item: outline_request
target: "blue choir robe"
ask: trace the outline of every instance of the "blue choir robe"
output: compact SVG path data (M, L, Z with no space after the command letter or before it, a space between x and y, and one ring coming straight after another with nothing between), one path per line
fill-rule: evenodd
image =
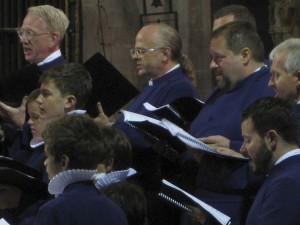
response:
M40 207L35 220L34 225L57 225L59 224L68 225L128 225L127 219L125 213L114 203L99 191L96 188L92 182L80 182L71 184L64 189L63 193L56 198L49 201Z

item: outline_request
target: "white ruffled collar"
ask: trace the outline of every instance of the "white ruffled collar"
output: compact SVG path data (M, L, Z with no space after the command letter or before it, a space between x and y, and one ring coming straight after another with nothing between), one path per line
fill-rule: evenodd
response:
M48 190L50 194L58 195L62 193L67 186L73 183L83 181L88 181L93 180L93 176L95 175L97 171L95 170L74 169L73 169L69 170L67 170L60 173L53 177L50 181L48 186Z
M93 178L95 183L96 188L100 190L104 187L105 187L113 183L115 183L123 181L128 177L133 175L137 172L134 169L130 168L127 170L121 170L112 172L105 174L106 173L101 173L95 174Z
M53 177L50 181L48 186L48 190L50 194L57 195L61 194L67 186L71 184L76 182L87 181L93 181L95 184L96 188L100 190L100 189L113 183L119 182L124 180L129 176L133 176L136 172L134 169L130 168L126 170L115 171L107 174L103 173L99 173L95 170L75 169L67 170L60 173Z

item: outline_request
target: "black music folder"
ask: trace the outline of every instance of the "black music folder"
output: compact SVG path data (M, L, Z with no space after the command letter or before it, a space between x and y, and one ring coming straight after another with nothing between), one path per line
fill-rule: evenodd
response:
M191 207L196 207L201 209L203 210L221 224L224 225L230 225L231 223L231 218L221 212L190 194L171 183L166 180L162 180L162 185L159 191L158 196L167 201L173 205L178 207L183 210L188 212L192 212L193 208Z
M0 179L0 183L13 184L19 184L26 181L27 180L32 180L32 182L39 181L37 182L43 183L42 180L42 174L38 171L33 168L32 168L13 159L8 157L0 156L0 175L1 173ZM10 177L9 174L18 174L14 176L16 177ZM46 184L41 184L45 186L45 190L47 191L47 184L45 183Z
M104 112L108 117L112 115L120 109L137 95L139 94L138 89L133 85L101 54L97 52L82 65L88 70L92 78L93 83L93 87L91 95L86 105L86 109L88 114L93 117L98 115L97 105L96 107L97 102L101 102Z
M144 107L148 110L152 112L162 118L165 118L174 123L182 128L187 129L191 123L195 118L204 106L205 104L204 102L196 98L188 96L186 96L177 99L170 103L166 105L157 108L152 105L148 102L144 103Z
M29 94L33 90L40 87L39 79L42 72L36 64L30 64L22 68L7 76L0 75L0 101L4 102L9 105L15 107L19 107L22 101L23 97Z

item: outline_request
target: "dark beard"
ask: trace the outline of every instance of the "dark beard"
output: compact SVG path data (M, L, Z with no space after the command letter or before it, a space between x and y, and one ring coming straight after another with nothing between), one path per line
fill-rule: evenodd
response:
M227 77L223 76L222 79L223 79L221 83L218 84L219 89L223 90L221 91L225 91L225 92L230 90L231 89L232 89L231 85L232 86L231 82Z
M267 174L269 167L273 154L273 152L268 149L264 141L261 141L261 143L260 148L259 148L254 160L252 159L255 165L255 169L254 173L256 174L263 175Z

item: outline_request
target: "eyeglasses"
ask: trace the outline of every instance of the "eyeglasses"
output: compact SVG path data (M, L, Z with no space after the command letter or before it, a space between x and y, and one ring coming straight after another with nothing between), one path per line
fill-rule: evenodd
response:
M139 58L140 58L151 52L152 52L164 49L164 47L160 47L156 48L147 49L141 48L134 48L130 50L130 53L132 57L137 56Z
M48 32L40 33L38 34L31 30L26 30L18 29L17 32L18 35L21 40L24 36L24 34L27 39L28 40L32 40L36 37L42 35L49 34L52 32Z

